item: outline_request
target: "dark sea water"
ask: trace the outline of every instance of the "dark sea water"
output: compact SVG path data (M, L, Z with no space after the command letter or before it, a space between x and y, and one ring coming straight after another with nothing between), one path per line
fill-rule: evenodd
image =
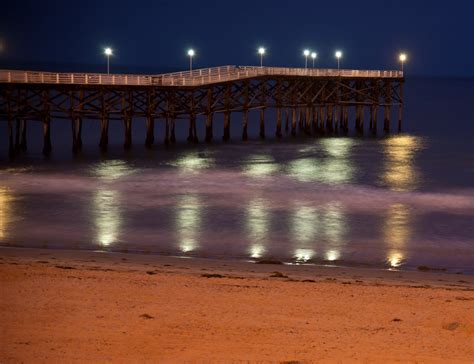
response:
M159 121L155 133L158 143L151 151L144 148L144 120L134 120L134 147L129 153L122 150L122 122L111 122L110 149L104 156L98 151L99 125L94 121L85 121L83 133L84 149L82 155L73 158L71 151L70 122L62 120L52 122L53 155L46 161L41 154L41 123L31 122L28 131L29 151L13 161L7 159L6 123L0 124L0 245L135 252L183 256L251 260L270 258L289 262L413 269L421 265L446 269L453 272L474 273L474 79L408 79L405 88L404 133L383 136L379 112L379 136L339 136L318 138L285 136L280 142L274 138L275 113L267 112L267 141L257 140L257 114L252 117L250 131L253 141L241 142L241 115L232 114L231 143L220 142L222 119L219 115L215 121L216 143L189 145L185 142L186 121L180 121L177 144L167 148L162 145L163 127ZM204 120L198 120L200 139L203 140ZM395 131L396 109L391 115Z

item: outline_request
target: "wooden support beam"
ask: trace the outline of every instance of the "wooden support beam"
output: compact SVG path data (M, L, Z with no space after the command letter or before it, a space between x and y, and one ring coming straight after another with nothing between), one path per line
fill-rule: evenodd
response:
M51 124L49 115L48 115L43 118L43 151L42 151L44 156L49 156L52 150L51 138L50 131L50 124Z
M389 105L385 105L384 108L384 132L389 133L390 131L390 113L391 109Z
M194 142L194 129L195 117L195 113L194 106L195 108L194 101L194 91L190 91L190 101L188 105L189 119L188 135L187 140L189 142Z
M327 108L327 113L328 111L326 123L326 127L331 133L333 130L333 116L334 106L332 105L328 105Z
M390 113L391 109L390 105L391 101L391 92L392 92L391 88L391 84L390 80L385 80L385 96L384 117L384 132L389 133L390 131Z
M193 110L193 112L190 114L189 129L188 142L197 143L198 143L197 131L196 120L196 115Z
M292 117L291 134L292 136L296 136L297 117L297 109L298 108L294 107L292 109Z
M212 109L213 103L213 89L211 86L207 91L207 112L205 136L205 140L208 144L212 141L213 135L213 113Z
M50 125L51 123L49 110L50 106L49 94L49 90L43 90L42 96L43 106L43 152L42 150L44 156L49 156L51 152L52 148L50 130Z
M340 107L337 105L335 105L334 108L334 128L336 133L338 133L339 129Z
M360 112L359 121L359 125L358 132L361 134L363 134L364 128L364 110L365 106L363 105L359 105Z
M280 80L277 80L276 86L275 95L277 114L277 118L276 129L275 134L277 138L281 138L282 136L282 109L281 111L282 103L282 85Z
M267 80L263 79L260 84L260 102L262 106L260 110L260 128L259 135L261 139L265 139L265 117L266 97L266 81Z
M21 133L20 128L21 128L20 123L21 125L21 119L19 118L16 119L15 138L15 153L19 153L20 149L20 137Z
M145 146L150 149L154 142L154 117L149 114L148 114L146 118L146 133Z
M402 121L403 103L403 83L400 82L399 87L399 96L400 100L398 110L398 132L401 132L402 130Z
M242 136L242 140L245 141L248 139L248 127L249 111L248 109L244 109L243 114L243 127Z
M299 108L298 115L298 127L300 131L302 131L304 126L303 125L303 121L304 117L303 108Z
M170 141L169 138L170 129L170 125L172 122L171 116L169 114L166 116L165 123L165 129L164 144L167 145L168 145Z
M345 132L347 133L349 129L349 110L348 106L345 106L343 107L344 111L344 122L343 120L344 125L343 127Z
M187 139L188 142L194 142L194 130L195 118L196 118L194 113L192 111L189 118L188 136Z
M378 106L379 105L375 104L373 105L372 106L372 112L373 116L372 118L373 122L372 127L372 132L374 135L377 134L377 118Z
M172 113L169 120L169 134L170 132L169 138L169 142L173 145L176 141L175 131L176 119L174 115L174 113Z
M318 131L318 116L319 118L318 112L319 108L315 106L313 106L311 110L312 114L312 129L313 133L317 133Z
M275 134L277 138L281 138L282 136L282 112L281 107L277 107L277 119L276 130Z
M108 135L109 121L109 117L106 108L105 100L104 91L102 88L100 91L101 113L101 129L99 145L100 149L104 152L107 150L108 144ZM122 104L123 102L123 96L122 98Z
M230 114L231 114L230 110L228 110L224 112L224 130L223 141L227 142L228 141L230 140Z
M145 144L146 148L150 148L154 143L154 127L155 121L153 116L155 112L155 106L154 102L156 95L155 89L147 89L146 118L146 133Z
M166 102L167 106L165 116L165 129L164 144L167 145L171 142L171 143L175 143L176 139L175 134L175 117L176 119L175 110L175 94L173 91L169 91L166 96L167 97Z
M285 132L288 132L289 130L289 115L290 113L288 108L285 108Z
M213 135L213 114L214 113L210 112L207 114L206 121L205 140L208 144L209 143L212 141Z
M101 119L101 126L100 139L99 146L102 151L106 151L108 146L108 134L109 122L108 115L103 115Z
M261 139L265 139L265 109L264 107L260 109L260 130L259 135Z
M339 129L342 131L344 131L344 106L342 105L338 105L338 119L337 121L339 125Z
M305 132L307 135L311 135L311 126L312 122L311 117L312 116L311 111L311 105L308 105L305 109Z
M360 105L356 105L355 108L355 116L356 114L355 123L355 127L356 131L359 131L360 127Z
M194 115L193 122L193 137L194 135L193 141L194 143L198 143L199 141L197 131L197 119L196 115Z
M249 108L250 94L250 82L251 81L248 80L244 81L243 96L243 117L242 124L243 122L242 136L242 140L245 141L248 139L248 126L249 114L248 116L249 111L248 106Z
M319 127L319 131L324 134L325 132L325 106L321 104L320 109Z
M124 120L124 148L125 150L129 150L131 148L132 144L132 119L131 115L127 114L126 113Z
M225 105L226 109L224 113L224 130L223 141L225 141L226 142L230 140L230 125L231 103L231 97L232 85L230 84L226 86L225 95Z
M27 151L27 120L24 118L22 118L20 124L21 135L20 146L20 150L23 151Z
M73 145L72 149L73 153L76 153L82 149L82 135L81 137L82 129L82 120L81 118L77 116L73 116L73 120L71 121L72 127L72 133Z

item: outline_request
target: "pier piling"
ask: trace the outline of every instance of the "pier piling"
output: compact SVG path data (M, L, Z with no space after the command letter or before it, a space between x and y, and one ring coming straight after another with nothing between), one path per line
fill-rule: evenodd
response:
M51 122L49 116L48 116L43 119L43 155L48 156L49 156L52 150L52 145L51 141L50 128Z
M147 115L146 120L146 133L145 146L150 149L154 142L154 119L151 115Z

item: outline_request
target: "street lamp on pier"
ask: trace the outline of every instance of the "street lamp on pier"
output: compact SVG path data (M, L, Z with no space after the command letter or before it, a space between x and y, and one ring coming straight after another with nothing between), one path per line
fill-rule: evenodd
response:
M317 53L316 52L312 52L311 54L312 62L312 66L314 69L315 65L315 61L317 57Z
M335 53L335 57L337 58L338 71L340 68L340 59L342 56L342 52L340 51L336 51Z
M404 63L407 59L407 57L405 53L401 53L399 56L399 59L401 63L401 70L403 73L404 69Z
M305 57L305 68L307 68L308 62L308 56L310 55L310 51L307 49L306 48L303 52L303 54Z
M193 58L195 55L195 51L193 49L189 49L187 53L187 54L189 57L189 64L190 72L192 72L193 63L191 62L193 62Z
M113 55L113 52L111 48L109 47L108 47L104 49L104 54L106 55L107 59L107 74L110 74L110 56Z
M258 52L260 56L260 67L263 67L263 57L266 51L267 50L263 47L260 47L258 50Z

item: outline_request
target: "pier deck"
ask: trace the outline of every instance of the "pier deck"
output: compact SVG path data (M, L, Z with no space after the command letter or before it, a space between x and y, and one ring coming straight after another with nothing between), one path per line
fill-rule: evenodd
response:
M51 151L50 126L53 119L69 119L72 123L72 137L73 151L77 152L82 146L81 132L83 119L98 119L101 125L100 148L107 149L109 119L122 119L125 126L124 147L128 149L132 144L131 126L133 119L139 117L146 118L147 134L145 144L150 147L154 140L154 119L164 119L165 127L164 143L174 143L176 120L189 117L189 132L188 141L197 142L196 118L203 114L207 120L205 138L208 143L213 139L213 114L224 113L224 141L230 140L231 113L242 112L242 139L246 140L249 117L249 111L258 109L260 113L260 137L265 138L265 110L274 107L277 111L276 137L282 137L282 119L284 114L286 131L291 127L291 135L296 135L298 129L308 135L347 132L349 128L349 108L354 108L355 128L361 134L364 130L364 108L368 108L370 117L369 130L375 134L377 130L377 111L381 106L384 111L384 131L389 133L391 106L398 106L398 130L401 130L404 73L396 70L363 70L236 66L224 66L183 72L155 75L142 75L38 72L28 71L0 70L0 119L8 120L8 134L11 156L26 148L26 133L27 121L37 120L43 123L44 154L48 155Z

